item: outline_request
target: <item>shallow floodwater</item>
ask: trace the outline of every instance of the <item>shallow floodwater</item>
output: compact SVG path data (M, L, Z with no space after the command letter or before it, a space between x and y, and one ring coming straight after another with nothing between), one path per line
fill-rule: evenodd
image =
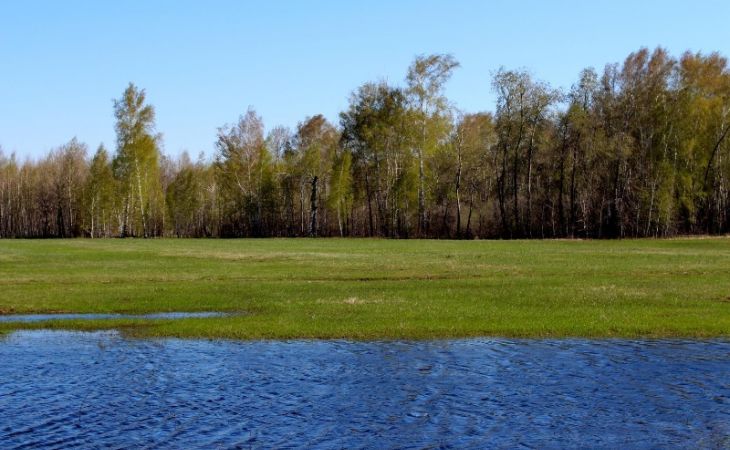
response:
M217 312L159 312L161 313L139 314L96 313L69 313L47 314L22 314L0 315L0 323L17 322L39 322L55 320L94 320L117 319L144 319L148 320L169 319L200 318L220 317L228 314Z
M358 448L491 448L495 447L554 448L726 448L730 446L730 342L721 341L457 340L414 342L363 342L329 341L249 342L185 340L129 340L113 332L92 333L25 331L0 339L0 448L140 448L264 448L279 447Z

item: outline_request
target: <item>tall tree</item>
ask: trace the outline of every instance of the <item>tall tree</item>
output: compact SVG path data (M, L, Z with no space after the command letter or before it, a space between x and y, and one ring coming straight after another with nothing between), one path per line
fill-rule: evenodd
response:
M678 129L679 144L676 148L674 156L678 179L679 218L691 231L718 232L728 231L730 224L728 195L730 176L730 72L726 58L714 53L707 55L686 52L681 58L678 65L677 93L677 116L674 120Z
M403 90L380 83L366 83L351 96L349 109L341 114L342 138L341 145L353 154L353 175L361 191L366 211L368 235L407 236L410 227L412 204L416 203L415 189L417 189L417 171L411 150L413 142L412 115Z
M496 168L494 148L497 142L493 118L490 113L463 114L455 128L453 149L455 153L456 169L453 180L457 207L456 233L457 237L473 237L472 221L475 208L481 205L480 209L487 210L494 179L494 175ZM468 209L465 230L462 229L462 203L465 196L468 202ZM484 210L479 219L481 225L488 216ZM480 225L479 233L483 232Z
M539 148L541 133L547 122L548 109L558 96L544 83L535 81L529 73L524 71L507 71L501 68L494 76L493 87L497 94L496 126L499 138L499 145L501 156L501 167L498 179L498 197L503 235L509 237L530 235L533 209L532 200L532 188L535 154ZM511 219L508 211L508 194L512 197ZM527 207L523 205L523 196Z
M81 228L83 187L85 182L87 168L85 159L87 150L86 146L74 138L50 154L48 160L54 185L56 209L56 234L61 237L71 237L79 234Z
M299 161L302 171L302 185L308 184L310 188L309 209L310 216L308 234L316 237L320 232L320 218L328 219L326 214L319 214L320 208L325 205L328 194L327 190L330 180L331 172L333 168L332 163L339 140L339 132L321 115L315 115L299 124L295 138L295 144L299 157Z
M89 172L84 190L85 194L85 201L88 218L88 234L92 237L110 236L115 204L114 194L117 188L114 178L108 153L104 146L100 145L90 163Z
M160 156L159 147L160 135L155 133L155 112L153 107L145 103L146 93L130 83L120 98L114 101L115 127L117 135L117 151L113 163L115 175L119 181L123 205L123 215L121 227L121 236L131 235L147 237L157 231L153 225L160 220L162 197L159 175L159 162Z
M221 128L218 132L216 166L223 202L223 213L227 217L224 234L237 236L249 234L259 236L270 234L271 220L277 215L275 210L278 206L275 197L275 176L272 158L266 146L263 119L250 107L246 114L234 125Z
M408 70L407 80L408 88L407 92L414 112L414 124L417 130L414 149L418 162L419 179L418 190L418 235L428 233L426 178L426 159L449 135L450 116L449 105L443 91L445 85L459 64L451 55L435 54L426 56L422 55L417 57Z

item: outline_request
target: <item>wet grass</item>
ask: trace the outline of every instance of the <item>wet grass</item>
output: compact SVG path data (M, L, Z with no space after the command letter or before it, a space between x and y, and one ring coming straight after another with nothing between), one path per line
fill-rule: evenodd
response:
M246 339L335 338L367 339L490 336L525 337L730 337L730 238L706 239L595 241L415 241L327 239L212 240L92 240L0 241L0 313L139 313L185 311L243 312L239 316L146 321L139 319L78 320L20 324L0 323L0 334L14 329L57 328L88 330L115 328L132 335Z

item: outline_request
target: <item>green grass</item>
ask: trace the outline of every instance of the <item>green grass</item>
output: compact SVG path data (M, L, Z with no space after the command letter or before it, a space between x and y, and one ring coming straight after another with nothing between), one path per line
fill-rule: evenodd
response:
M706 239L595 241L465 241L308 239L230 240L0 240L0 313L71 312L106 312L139 313L165 311L224 311L244 313L233 317L146 322L142 320L76 321L39 324L0 324L0 333L22 328L120 329L133 335L247 339L316 338L388 339L484 336L534 337L730 337L730 238Z

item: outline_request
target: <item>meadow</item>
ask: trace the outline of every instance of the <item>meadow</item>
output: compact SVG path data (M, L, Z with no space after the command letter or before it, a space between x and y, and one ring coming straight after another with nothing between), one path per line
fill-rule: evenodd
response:
M198 239L125 239L0 240L0 314L57 313L140 313L182 311L217 311L235 313L226 317L150 321L134 319L52 321L41 323L0 323L0 333L22 328L117 329L131 336L252 339L414 339L486 336L517 337L586 337L701 338L730 336L730 238L688 238L684 239L592 241L569 240L531 241L466 241L342 239Z

